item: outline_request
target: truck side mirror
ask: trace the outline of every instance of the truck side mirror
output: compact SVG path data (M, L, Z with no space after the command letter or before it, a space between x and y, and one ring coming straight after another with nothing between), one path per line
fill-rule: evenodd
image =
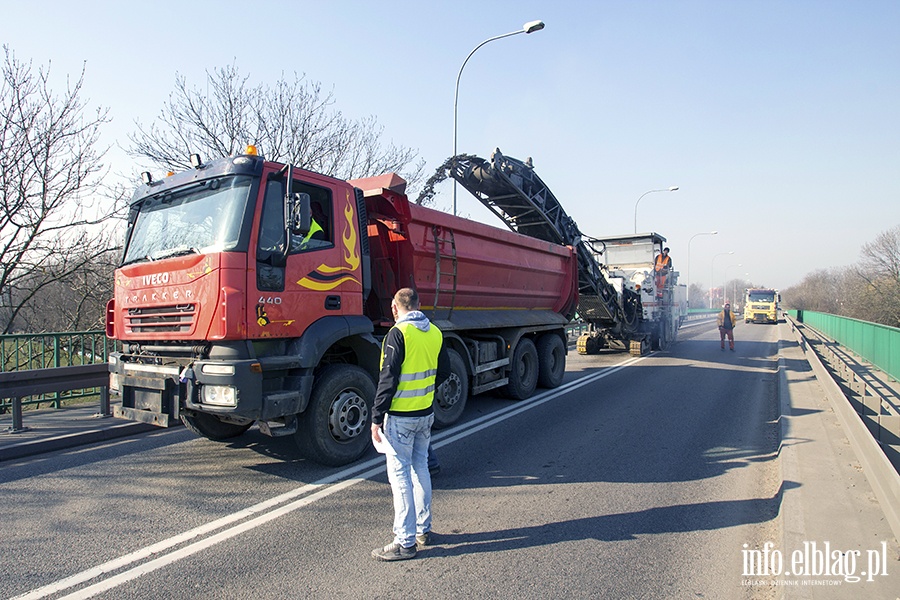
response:
M310 231L311 225L311 199L309 193L294 193L290 205L290 210L288 213L288 229L291 234L296 235L305 235Z

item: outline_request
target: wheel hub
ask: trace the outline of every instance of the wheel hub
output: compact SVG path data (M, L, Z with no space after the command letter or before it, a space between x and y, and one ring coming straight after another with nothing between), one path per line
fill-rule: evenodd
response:
M442 385L439 390L439 393L435 394L435 400L442 409L448 409L452 407L459 401L461 388L459 376L454 372Z
M369 409L364 399L359 396L355 391L347 390L338 395L329 412L329 428L332 435L337 441L348 441L360 435L368 422Z

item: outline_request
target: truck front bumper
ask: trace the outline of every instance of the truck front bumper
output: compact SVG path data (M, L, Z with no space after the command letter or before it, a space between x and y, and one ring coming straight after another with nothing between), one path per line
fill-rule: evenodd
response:
M109 368L111 376L110 390L121 395L121 406L114 409L116 417L167 427L177 423L183 410L215 414L234 421L245 422L284 416L284 404L268 407L263 391L263 377L257 360L205 361L191 361L187 359L166 359L166 364L152 364L132 355L113 353L110 358Z

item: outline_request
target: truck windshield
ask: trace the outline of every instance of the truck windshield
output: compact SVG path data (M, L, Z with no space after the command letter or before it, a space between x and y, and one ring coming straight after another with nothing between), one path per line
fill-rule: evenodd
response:
M775 302L774 291L754 291L752 292L748 292L748 302Z
M122 264L161 259L183 254L227 251L233 249L238 243L252 180L250 176L229 176L202 182L147 198L136 205L136 214L132 214L132 231Z

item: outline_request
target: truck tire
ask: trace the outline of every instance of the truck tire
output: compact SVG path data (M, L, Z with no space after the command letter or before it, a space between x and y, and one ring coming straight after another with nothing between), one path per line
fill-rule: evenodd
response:
M367 372L358 366L346 364L335 364L327 367L316 377L308 408L299 418L295 441L301 452L307 458L325 466L342 466L359 458L370 446L371 409L376 389L374 382Z
M566 358L566 347L562 339L557 334L544 334L538 339L537 348L539 370L538 383L541 387L553 389L561 385L565 374Z
M236 437L247 431L253 423L252 421L246 424L236 424L223 421L213 415L196 412L190 414L182 412L180 417L185 426L191 431L200 436L216 441L222 441Z
M465 362L458 352L449 348L447 352L452 373L436 392L433 405L435 418L433 427L438 429L452 425L461 417L467 401L469 390L469 384Z
M537 386L539 370L537 349L531 339L522 337L518 342L512 358L509 381L505 389L506 395L515 400L522 400L532 396Z

